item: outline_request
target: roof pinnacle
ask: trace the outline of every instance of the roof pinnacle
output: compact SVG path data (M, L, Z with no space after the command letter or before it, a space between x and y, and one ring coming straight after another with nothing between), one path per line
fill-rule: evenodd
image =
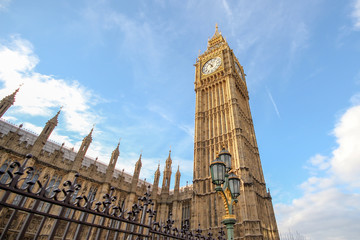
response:
M12 93L14 94L10 94L14 96L17 94L17 91L18 93L20 89L24 84L25 83L22 83L18 85L20 86Z
M61 111L62 107L61 106L58 112L57 112L55 116L50 119L49 122L51 122L55 123L56 126L58 122L58 117Z
M157 170L155 171L155 175L160 175L160 164L159 162Z
M18 92L19 92L21 85L13 92L13 93L3 98L6 99L12 103L10 104L14 104L15 100L15 97Z
M93 126L89 134L88 135L88 136L92 136L93 131L95 126L95 124L93 124Z

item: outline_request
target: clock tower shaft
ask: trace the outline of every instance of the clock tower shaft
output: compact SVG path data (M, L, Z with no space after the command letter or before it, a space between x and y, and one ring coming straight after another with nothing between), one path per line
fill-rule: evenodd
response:
M224 147L229 150L232 155L232 166L242 181L241 186L239 200L235 207L235 213L237 221L235 228L235 239L261 239L279 239L273 207L270 194L266 189L249 103L249 99L244 70L216 26L215 34L208 42L207 50L199 56L196 62L195 86L196 98L194 149L194 167L193 180L194 192L192 218L192 227L200 223L203 229L216 229L220 227L222 218L225 214L225 210L221 198L217 195L211 182L209 167L212 160L216 158L218 152ZM218 62L219 57L222 64L213 65L214 61Z

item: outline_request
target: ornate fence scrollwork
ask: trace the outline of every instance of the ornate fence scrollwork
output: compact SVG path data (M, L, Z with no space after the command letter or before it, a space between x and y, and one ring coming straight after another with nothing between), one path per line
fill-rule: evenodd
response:
M201 227L192 232L186 224L181 229L175 228L171 213L166 223L156 222L156 213L149 189L143 196L138 198L138 203L133 204L130 210L125 209L116 204L117 198L114 194L115 190L112 186L109 193L104 194L102 202L84 195L78 195L82 187L78 182L79 174L75 174L73 180L66 180L61 187L55 188L49 183L51 178L30 180L35 168L27 165L32 156L28 154L22 164L16 161L11 163L8 171L0 171L0 179L7 175L6 182L0 182L0 239L118 239L128 240L145 239L189 239L224 240L224 230L220 231L217 238L210 233L203 237Z

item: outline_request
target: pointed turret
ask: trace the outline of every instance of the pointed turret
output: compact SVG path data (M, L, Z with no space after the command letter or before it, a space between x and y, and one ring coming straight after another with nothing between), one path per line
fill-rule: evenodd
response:
M61 108L54 117L49 120L48 121L40 134L37 138L35 142L32 147L31 154L34 156L38 156L43 148L52 132L57 125L58 123L58 117L61 111Z
M80 170L82 163L83 160L90 145L92 141L92 135L94 128L95 127L93 127L90 132L82 141L82 142L81 146L75 157L72 170L77 172Z
M61 111L62 107L60 109L55 116L48 121L49 122L53 123L55 125L59 124L58 123L58 117Z
M171 176L172 172L171 167L172 163L171 154L171 150L169 150L169 155L166 161L166 163L163 174L163 181L162 186L161 193L168 193L169 191Z
M138 160L135 165L134 173L132 179L132 184L131 182L132 188L132 190L135 191L136 189L136 188L138 181L142 165L142 160L141 162L142 154L140 154L140 156Z
M120 154L119 148L120 144L120 141L117 146L114 150L111 155L111 158L108 166L106 172L106 180L108 183L111 179L113 175L116 163L118 158Z
M167 159L166 160L166 165L169 165L171 167L172 162L171 155L171 150L169 150L169 154Z
M20 87L17 89L11 94L3 98L0 102L0 117L2 117L7 110L13 105L15 101L15 97L17 93L20 89Z
M161 174L160 173L160 164L158 164L158 167L156 171L155 170L154 179L154 185L158 185L159 183L159 179Z
M142 160L141 162L142 154L140 154L138 161L136 163L134 172L134 176L138 176L137 177L140 175L140 171L142 166Z
M174 190L175 192L179 192L180 184L180 180L181 174L179 168L179 164L178 167L177 171L175 175L175 186Z
M158 164L158 167L156 171L155 170L154 179L152 192L152 196L155 197L156 197L158 190L159 181L160 177L160 164Z
M112 168L114 170L117 160L120 154L119 148L120 144L120 141L117 146L112 153L108 168Z

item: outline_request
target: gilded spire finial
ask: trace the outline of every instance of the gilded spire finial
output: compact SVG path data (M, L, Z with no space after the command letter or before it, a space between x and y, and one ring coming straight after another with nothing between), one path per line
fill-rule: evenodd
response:
M141 148L139 159L138 161L141 161L143 150Z
M92 135L95 125L95 123L94 123L90 132L89 135Z
M19 86L15 91L16 94L24 84L25 83L21 83L20 85L19 83Z
M56 119L57 118L63 108L63 107L62 105L59 109L59 110L56 115Z
M11 94L5 97L4 99L7 99L11 101L11 105L14 104L15 100L15 97L18 92L20 89L21 85L19 85L19 87Z
M218 33L218 24L216 23L215 27L216 29L215 33Z
M54 124L57 125L58 121L58 115L59 117L61 110L61 106L59 110L48 122L56 123Z

